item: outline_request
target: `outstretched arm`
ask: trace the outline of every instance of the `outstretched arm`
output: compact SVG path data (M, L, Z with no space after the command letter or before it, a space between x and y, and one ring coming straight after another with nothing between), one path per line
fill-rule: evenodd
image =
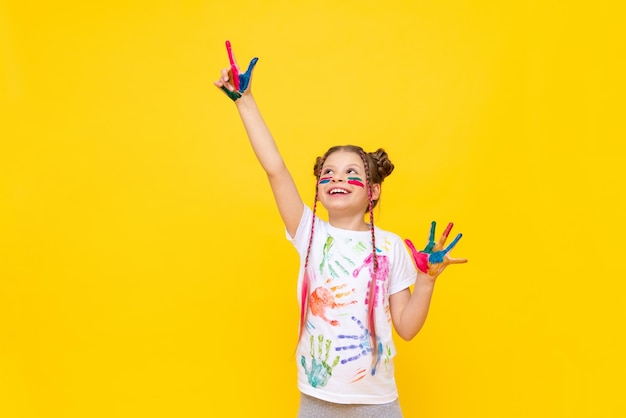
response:
M448 265L466 263L468 259L452 258L447 255L462 237L461 233L444 249L445 243L452 228L453 224L449 223L437 244L434 240L436 222L432 222L430 231L428 245L421 251L417 251L410 239L405 241L410 250L417 268L417 277L412 294L408 288L390 296L390 309L394 326L399 336L406 340L412 339L421 329L426 321L437 277L441 274Z
M279 212L289 234L294 237L304 209L304 205L291 175L287 168L271 133L264 120L251 92L251 81L253 69L257 61L256 57L252 60L248 69L245 73L240 73L230 47L231 43L227 42L227 48L229 52L230 68L222 70L220 79L213 83L219 88L230 98L234 101L247 134L250 143L257 158L267 175Z

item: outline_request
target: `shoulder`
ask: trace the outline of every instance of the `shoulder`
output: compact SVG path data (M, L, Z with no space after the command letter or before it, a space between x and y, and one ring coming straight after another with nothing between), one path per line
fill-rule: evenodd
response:
M298 226L295 234L292 238L287 231L286 234L286 238L298 247L309 244L308 243L309 238L313 228L316 231L315 234L317 236L327 228L327 223L321 219L316 215L314 216L310 207L304 205L304 209Z

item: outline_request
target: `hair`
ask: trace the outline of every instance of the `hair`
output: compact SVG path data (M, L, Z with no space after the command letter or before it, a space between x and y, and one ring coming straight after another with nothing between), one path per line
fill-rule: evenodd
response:
M322 168L328 156L339 151L353 152L359 155L363 161L366 177L366 185L369 201L368 205L365 209L365 213L369 212L372 252L373 268L369 284L368 323L370 333L372 352L372 374L374 374L379 352L375 327L374 307L376 300L376 275L378 271L378 259L376 253L376 247L373 209L377 204L379 199L373 200L372 184L382 184L385 178L393 172L394 166L384 149L380 148L373 152L365 152L361 147L353 145L333 146L322 156L317 158L314 165L313 173L316 178L315 197L313 207L313 218L305 260L303 281L301 293L301 305L299 341L303 335L307 317L309 300L310 278L308 273L309 259L315 228L315 217L319 194L319 184Z

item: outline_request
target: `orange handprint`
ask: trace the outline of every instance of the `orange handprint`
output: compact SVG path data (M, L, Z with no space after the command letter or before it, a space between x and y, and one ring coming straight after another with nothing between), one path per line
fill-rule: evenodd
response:
M331 287L330 290L324 287L318 287L310 294L310 308L312 314L321 318L325 321L334 326L339 326L339 321L330 319L326 317L326 313L327 309L335 309L357 303L357 301L353 300L343 303L336 302L336 299L351 295L354 291L354 289L344 291L344 288L348 285L345 284Z

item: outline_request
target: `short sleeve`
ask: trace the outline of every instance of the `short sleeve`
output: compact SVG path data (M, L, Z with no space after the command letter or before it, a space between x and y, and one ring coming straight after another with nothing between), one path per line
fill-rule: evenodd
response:
M293 244L299 253L301 253L306 250L306 246L308 245L308 239L310 234L313 218L313 214L311 210L308 206L305 206L303 212L300 222L298 226L294 237L291 237L288 231L285 228L286 239Z
M389 289L389 295L399 292L409 287L415 283L416 277L416 270L412 259L408 252L408 250L399 236L394 241L393 247L394 253L394 261Z

